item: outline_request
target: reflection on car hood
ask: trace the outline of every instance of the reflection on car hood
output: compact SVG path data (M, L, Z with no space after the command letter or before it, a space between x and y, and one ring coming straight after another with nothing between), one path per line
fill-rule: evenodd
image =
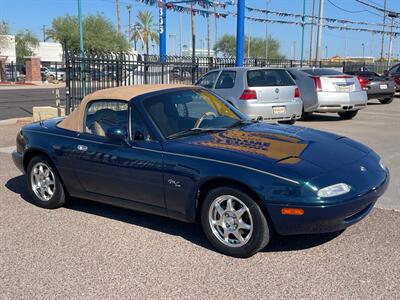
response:
M322 171L329 171L358 160L365 156L371 150L363 145L346 138L333 134L312 129L294 126L278 125L263 123L258 123L238 128L230 129L219 132L188 137L178 140L183 143L215 149L228 151L227 154L232 153L260 159L274 163L282 167L287 166L296 169L296 165L301 165L306 162L313 165Z

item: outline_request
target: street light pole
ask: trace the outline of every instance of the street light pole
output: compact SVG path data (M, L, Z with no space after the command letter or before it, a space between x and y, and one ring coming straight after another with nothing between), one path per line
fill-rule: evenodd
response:
M128 12L128 41L131 48L131 13L132 7L131 5L127 5L126 7Z
M83 62L84 50L83 29L82 12L81 4L81 0L78 0L78 11L79 31L79 35L80 55L80 73L81 85L81 89L82 97L86 97L86 84L84 76L84 66Z
M362 56L364 62L365 60L365 45L366 44L362 43Z

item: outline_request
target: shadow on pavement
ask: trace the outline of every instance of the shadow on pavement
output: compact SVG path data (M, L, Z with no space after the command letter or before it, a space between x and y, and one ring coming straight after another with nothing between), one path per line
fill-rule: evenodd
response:
M167 234L179 236L193 243L208 249L214 250L206 238L202 230L201 224L193 224L185 223L164 217L153 215L131 210L116 207L83 199L71 198L64 208L95 215L147 228L153 230L162 232ZM327 234L288 236L274 236L270 243L262 252L270 252L293 251L311 248L325 243L333 239L343 232L336 232L338 233ZM9 179L5 185L8 190L20 195L22 199L31 204L34 205L31 197L26 187L25 175L23 175Z
M328 114L318 114L314 113L310 115L305 117L302 121L309 122L318 122L335 121L342 121L338 115Z

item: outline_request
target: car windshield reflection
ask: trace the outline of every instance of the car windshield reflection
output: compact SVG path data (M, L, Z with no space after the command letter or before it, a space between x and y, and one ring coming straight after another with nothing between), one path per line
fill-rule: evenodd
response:
M220 131L237 125L251 122L251 120L247 117L221 99L209 92L201 89L188 89L149 98L143 103L146 109L162 133L167 139L171 139L183 136L212 131Z

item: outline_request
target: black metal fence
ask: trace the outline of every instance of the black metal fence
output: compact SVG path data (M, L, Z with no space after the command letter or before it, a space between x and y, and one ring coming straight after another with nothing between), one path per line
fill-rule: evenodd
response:
M6 64L2 65L0 77L2 82L17 82L21 77L21 75L25 73L25 66L23 65L12 63L8 63L10 64Z
M181 56L169 56L163 57L152 55L139 55L128 53L108 53L93 51L87 51L82 54L65 50L66 79L67 95L66 112L68 113L79 104L84 95L102 89L121 86L149 84L165 84L178 83L193 84L203 75L211 69L235 66L235 58L196 57L196 58ZM301 64L298 60L269 60L254 58L248 58L244 60L244 66L261 67L272 67L285 68L302 66L325 67L337 68L344 71L352 71L364 68L382 73L385 65L360 63L321 61L305 61Z

